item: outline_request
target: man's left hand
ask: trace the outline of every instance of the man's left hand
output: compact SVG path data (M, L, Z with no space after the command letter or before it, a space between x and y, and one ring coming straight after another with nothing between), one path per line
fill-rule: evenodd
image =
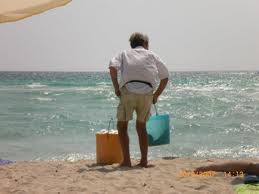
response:
M153 96L153 104L156 104L159 96L155 94Z

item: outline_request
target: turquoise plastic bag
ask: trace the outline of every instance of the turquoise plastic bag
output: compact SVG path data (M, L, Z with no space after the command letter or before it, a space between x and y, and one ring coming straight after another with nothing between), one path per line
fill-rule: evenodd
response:
M170 119L169 114L158 114L156 107L155 105L156 113L156 115L151 116L147 122L146 125L148 136L148 142L149 146L156 146L160 145L169 144L170 142Z

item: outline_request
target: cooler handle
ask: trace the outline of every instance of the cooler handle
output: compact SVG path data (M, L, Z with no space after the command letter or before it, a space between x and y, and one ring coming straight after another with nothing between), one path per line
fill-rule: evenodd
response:
M113 126L113 130L115 125L114 126L114 122L113 117L111 117L110 121L109 119L108 130L108 134L109 134L111 122L112 122Z

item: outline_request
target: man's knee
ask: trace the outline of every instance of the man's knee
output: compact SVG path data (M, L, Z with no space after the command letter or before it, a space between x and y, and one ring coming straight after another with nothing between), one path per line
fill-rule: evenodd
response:
M128 121L118 121L117 124L117 129L120 131L126 131L128 127Z
M146 122L138 121L136 121L136 128L139 133L141 133L146 131Z

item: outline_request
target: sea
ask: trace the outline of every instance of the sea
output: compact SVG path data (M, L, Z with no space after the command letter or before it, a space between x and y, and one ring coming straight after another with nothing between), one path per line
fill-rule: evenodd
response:
M63 160L74 161L82 159L96 159L96 133L103 129L107 129L111 117L116 121L116 108L119 101L115 95L110 77L108 72L0 72L0 158L14 161L25 160ZM237 159L250 157L259 158L259 72L171 72L168 86L160 97L157 106L159 114L170 114L170 144L161 146L149 147L149 158L154 159L172 157L178 157L204 159L209 158L220 158ZM131 157L138 159L140 154L134 119L129 124L130 147ZM151 114L155 114L154 107Z

